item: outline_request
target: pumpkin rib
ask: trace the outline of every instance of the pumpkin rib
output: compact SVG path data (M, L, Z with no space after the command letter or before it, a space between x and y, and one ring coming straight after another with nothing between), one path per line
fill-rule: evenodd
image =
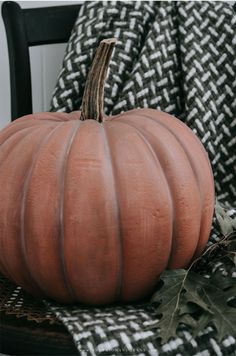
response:
M31 129L32 131L38 126L40 126L41 129L41 125L37 124L29 125L27 123L27 126L19 129L20 128L15 128L15 132L10 132L8 135L8 132L5 133L3 130L3 135L6 134L6 137L2 136L4 137L2 138L0 136L0 148L2 149L5 144L16 135L19 133L20 133L25 130L27 130L27 131ZM1 142L1 138L3 141L4 142ZM5 130L7 131L9 130Z
M203 233L204 229L203 223L204 225L205 217L205 212L203 209L205 205L205 200L206 200L204 192L204 185L202 185L201 181L202 181L201 177L199 175L201 171L200 171L196 168L195 161L191 156L189 152L186 148L185 145L174 132L170 127L169 129L179 142L185 152L187 156L195 176L198 184L199 190L199 194L201 198L202 211L201 218L201 222L198 242L194 255L194 256L199 253L196 252L202 249L198 247L202 245L206 246L205 245L205 240L208 240L206 239Z
M0 156L0 167L1 169L1 164L7 160L8 156L12 151L12 147L11 147L13 144L14 149L20 144L21 144L22 139L28 135L26 134L30 134L36 129L33 127L28 127L30 128L25 128L16 132L11 136L8 137L2 144L1 149L3 149L3 146L9 145L6 150L7 150L7 153L1 151ZM42 129L40 128L38 128L38 131ZM27 131L28 132L23 132L23 131ZM2 155L2 160L1 158ZM4 148L6 148L5 146Z
M65 259L70 281L76 293L76 299L83 303L87 302L100 304L113 302L119 268L119 263L118 226L115 207L116 201L114 194L112 174L105 149L101 125L94 120L87 120L82 123L81 129L75 140L68 163L66 180L65 201ZM74 251L72 255L70 251Z
M131 127L135 129L137 132L139 136L148 148L151 153L151 154L154 159L156 163L157 161L160 167L164 178L166 182L167 192L168 192L167 195L169 196L171 203L172 211L173 229L174 230L175 211L174 205L173 202L174 199L173 198L172 192L167 178L166 177L163 167L159 159L152 146L145 136L142 130L141 130L135 126L127 122L125 122L121 119L119 119L119 123L121 123ZM173 232L172 230L172 234L171 239L172 241Z
M105 149L107 153L108 157L107 161L110 166L111 171L113 179L113 185L114 193L116 204L115 203L116 209L116 213L118 224L118 240L119 254L118 252L119 258L119 270L117 280L115 295L114 300L117 301L121 300L122 295L123 283L124 266L123 237L121 220L120 207L119 198L116 180L115 175L114 159L111 152L109 140L109 135L106 129L106 125L101 125L105 146Z
M47 124L48 123L66 123L70 121L78 121L78 119L72 116L70 117L53 117L55 118L51 117L39 117L35 119L38 121L39 121L39 123Z
M56 119L54 122L51 118L50 121L48 121L42 122L42 120L34 118L31 118L32 115L28 115L14 121L14 122L8 125L1 131L0 136L0 146L1 144L1 140L2 140L1 136L6 135L11 136L15 134L17 132L25 128L28 128L38 126L42 127L42 125L56 124L57 123Z
M20 127L25 125L26 123L26 127L30 122L36 122L36 120L29 119L29 117L27 120L27 117L24 117L20 118L12 122L5 126L3 130L0 132L1 136L2 134L12 130L16 130L19 129L19 125Z
M143 132L140 129L133 125L129 122L125 122L121 119L119 119L119 123L121 123L129 126L135 129L140 137L148 148L155 161L157 161L161 169L163 176L165 180L168 193L171 203L172 211L172 217L173 225L172 229L171 242L172 240L174 235L175 225L175 207L173 203L174 200L171 188L167 178L166 177L163 167L159 159L152 146L145 136ZM170 253L171 255L171 250Z
M72 301L63 278L63 271L60 253L60 197L61 187L62 159L68 142L72 133L72 126L76 128L76 122L71 121L57 125L58 129L42 146L36 159L35 164L32 168L32 173L26 197L25 214L25 223L26 247L29 267L33 276L37 280L38 284L44 288L49 296L60 301ZM47 266L52 267L50 272Z
M176 121L175 117L172 116L166 113L165 115L169 118L167 119L171 119L173 120L173 124L176 125L178 124L183 130L188 131L191 136L191 137L195 142L195 143L199 150L201 150L202 153L205 158L205 161L208 165L211 172L211 166L204 147L200 140L197 137L190 128L179 119ZM181 144L183 144L183 140L182 142L176 135L175 132L171 126L165 124L168 122L163 120L160 120L158 117L154 119L149 115L141 115L143 116L150 119L155 122L158 120L158 123L165 127L170 131L173 133L173 134ZM185 151L189 154L188 150L186 148Z
M201 151L203 155L206 159L206 161L209 167L210 171L212 171L212 168L206 151L203 144L202 143L194 133L191 129L190 127L189 127L179 119L175 120L177 119L173 116L167 113L163 113L162 111L162 116L163 114L166 116L165 121L168 120L172 120L174 125L179 125L184 130L189 133ZM156 111L153 109L147 109L147 111ZM147 117L151 118L150 117L149 114ZM162 123L164 124L164 120ZM146 116L145 114L144 116Z
M161 121L157 118L158 124L159 124L167 129L174 137L178 142L182 148L185 153L187 157L193 172L193 174L196 180L199 192L201 203L201 211L202 211L201 215L200 228L198 240L198 243L196 247L195 252L198 250L199 242L201 234L202 224L203 217L202 219L202 217L204 213L202 210L203 206L203 196L202 187L200 183L199 178L197 173L198 171L196 170L194 162L189 154L188 150L186 150L184 145L182 141L181 141L176 133L167 125L166 125ZM145 117L150 119L154 122L156 122L153 118L147 115L142 115L145 116ZM195 254L194 252L194 254L193 257Z
M51 136L55 133L58 128L60 128L63 123L61 123L61 124L52 129L41 142L33 157L31 166L26 177L23 188L23 193L21 207L21 233L20 237L22 250L22 255L24 259L25 263L25 264L28 268L28 271L34 285L40 290L43 295L47 294L39 284L31 272L31 270L28 261L26 248L25 231L25 218L26 200L28 189L30 184L33 171L35 165L37 160L37 158L44 144L50 140Z
M204 222L209 220L203 207L205 206L206 198L206 194L208 194L208 190L204 188L206 187L201 182L205 183L205 176L204 179L200 176L202 170L197 169L196 162L191 155L184 142L180 138L177 134L178 130L174 131L174 129L165 122L161 121L157 116L156 121L151 117L147 115L142 115L148 118L155 122L157 122L164 127L172 134L182 147L188 159L191 166L198 185L199 190L199 194L201 198L202 211L201 218L199 237L197 246L194 255L195 258L201 251L203 245L205 248L205 243L207 240L209 233L204 233L205 226ZM207 164L210 164L206 158L205 153L202 149L203 148L196 139L195 135L191 132L192 133L191 138L193 138L196 144L196 148L202 150L204 154L202 157ZM186 129L186 125L181 125L181 128ZM214 210L213 206L210 210ZM206 172L204 169L204 175ZM211 228L209 226L208 230ZM210 174L210 169L209 172Z
M78 133L81 126L81 121L77 121L77 126L76 128L72 127L72 133L68 144L64 152L64 155L62 159L63 162L61 172L62 170L61 177L62 175L61 183L60 196L61 194L60 201L59 215L60 227L60 234L59 238L60 242L60 255L63 273L66 288L68 291L70 295L72 300L76 300L76 296L68 277L68 273L65 261L64 246L65 231L64 224L64 208L65 186L66 174L68 163L69 157L75 138Z
M171 248L171 228L169 228L172 224L172 213L170 212L172 203L171 197L168 193L168 188L165 177L161 167L158 164L158 160L153 153L152 158L146 166L151 173L151 170L158 167L159 174L155 174L163 185L167 190L162 189L161 195L166 198L159 199L157 186L152 185L151 192L155 191L156 201L158 201L158 205L153 206L153 199L150 207L148 209L153 212L149 219L151 229L149 235L147 235L146 231L147 243L141 238L140 231L136 232L141 239L139 245L142 252L139 257L145 262L141 279L136 276L135 281L130 278L131 271L135 269L137 264L141 266L137 259L136 255L128 253L130 260L132 263L127 262L126 271L126 277L124 281L125 291L124 289L122 301L127 301L134 297L133 291L136 290L135 294L140 296L141 290L136 286L145 284L145 281L149 281L145 288L148 293L151 293L155 284L156 284L157 278L166 266ZM132 126L125 123L119 119L114 127L107 122L111 129L113 127L114 134L116 132L117 126L121 126L120 131L124 131L122 127L123 126L129 127L130 132L134 131L140 145L145 148L145 150L149 155L150 149L152 153L152 148L146 143L146 139L137 134ZM162 229L161 239L148 240L148 236L149 236L153 236L154 230L156 234L158 226ZM125 237L125 246L129 251L128 247L129 245L129 222L127 222L124 228L127 234ZM123 210L124 212L123 216L127 219L125 216L125 209L127 209L127 202L125 198L123 198L122 212ZM162 224L159 222L163 220L168 223L168 227L163 228ZM137 215L134 221L138 227L140 222ZM141 163L140 156L136 154L135 157L139 159L139 163ZM151 253L150 258L148 258L146 250ZM167 216L163 215L163 211L167 211ZM143 206L142 201L140 200L141 206L140 204L139 209ZM117 167L117 172L119 172L119 163ZM147 249L141 247L146 245ZM112 141L116 140L115 135ZM117 148L120 145L116 144ZM149 178L146 182L150 181ZM128 140L123 142L129 142ZM158 255L160 256L158 260Z
M27 115L21 117L20 120L39 120L40 123L43 123L44 120L49 120L52 122L57 122L64 123L71 120L71 119L66 116L68 115L67 113L59 112L40 112L36 113Z
M8 263L5 259L5 254L1 254L0 256L1 258L1 262L8 273L8 275L10 275L12 280L17 284L20 284L17 279L12 277L12 272L9 270ZM11 151L12 156L14 153L15 155L15 151L18 151L18 146L22 144L24 140L29 140L29 135L25 135L27 136L23 136L23 138L18 143L18 145L15 145ZM24 271L25 271L25 275L32 281L32 278L31 278L27 267ZM37 133L43 129L41 128L37 128L39 129L35 130L36 134L39 134ZM1 239L0 240L1 245L3 245L4 245L4 241L5 240ZM22 257L22 262L25 260L20 252L21 259ZM6 245L4 250L3 246L2 246L2 250L5 251L6 251ZM3 160L2 165L7 163L5 162ZM11 163L12 162L8 163L11 164ZM19 239L15 240L18 241L18 240ZM15 224L16 226L16 221ZM23 278L24 280L24 275ZM20 219L20 216L19 217ZM21 253L21 250L20 251ZM38 288L37 289L38 291Z
M172 187L173 181L172 184L169 180L168 175L166 178L171 192L172 200L174 203L174 210L175 212L179 210L177 205L176 207L175 204L179 204L179 200L174 199L174 193L171 191L173 190L175 185L173 186ZM175 222L173 219L173 235L174 241L172 238L172 246L180 245L179 244L179 240L177 243L177 236L175 239L175 233L176 229ZM133 118L132 124L130 124L130 120L127 124L141 131L142 132L146 132L146 134L153 134L150 132L145 131L145 129L141 129L135 125L135 121ZM172 266L173 262L173 250L170 256L168 266ZM188 240L186 241L189 241L189 252L192 251L192 247L193 241ZM198 190L198 184L197 186L196 178L193 173L192 170L192 178L195 182L196 187ZM175 144L180 147L180 151L184 153L181 146L177 143L179 142L175 140ZM165 128L164 129L170 137L170 135L169 130ZM157 156L156 149L152 148ZM195 242L195 249L197 245L197 239ZM158 142L164 147L160 140ZM135 116L141 118L144 117L142 116L144 115L140 116ZM120 119L119 122L122 121L122 123L124 119ZM190 162L189 165L189 169L191 170ZM157 121L152 120L157 124L158 125ZM198 210L200 214L200 207L200 205ZM161 161L158 156L158 158L160 162L161 165ZM160 129L160 124L159 126L159 131ZM149 144L151 145L149 141L148 139ZM165 171L163 167L164 173ZM193 256L194 255L190 256L193 257ZM176 217L176 212L175 215ZM183 223L182 226L183 228ZM178 228L177 231L179 230ZM175 253L176 255L176 250ZM177 258L176 256L175 259Z

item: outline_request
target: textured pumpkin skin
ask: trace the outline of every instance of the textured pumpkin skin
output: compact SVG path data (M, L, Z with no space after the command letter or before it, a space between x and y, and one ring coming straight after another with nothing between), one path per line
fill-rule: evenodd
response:
M137 109L113 117L105 118L102 124L94 120L80 121L80 111L69 114L59 113L42 113L26 116L7 126L0 134L0 271L35 296L45 296L64 302L78 301L89 304L104 304L119 301L127 302L142 298L151 293L162 271L166 268L184 268L204 249L209 237L214 207L214 186L212 173L208 157L201 143L186 125L168 114L152 109Z

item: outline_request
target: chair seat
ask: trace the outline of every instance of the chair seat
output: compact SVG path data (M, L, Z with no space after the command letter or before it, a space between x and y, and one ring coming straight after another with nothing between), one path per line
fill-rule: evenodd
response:
M4 312L0 312L0 333L1 337L0 342L0 352L7 354L22 355L78 355L71 336L67 331L63 324L55 324L51 325L47 322L38 323L34 321L29 321L26 317L18 318L14 315L9 315Z

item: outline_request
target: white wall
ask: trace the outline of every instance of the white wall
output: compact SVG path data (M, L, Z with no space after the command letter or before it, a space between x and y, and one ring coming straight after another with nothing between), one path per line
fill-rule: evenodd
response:
M49 110L49 104L56 81L57 76L61 67L61 66L66 44L57 44L53 45L34 47L30 49L32 81L33 101L33 111L35 112ZM0 16L0 129L10 122L10 91L9 70L7 46L5 30L1 14ZM22 8L41 7L50 6L65 5L84 2L82 1L18 1L18 2ZM226 1L233 5L235 1ZM0 8L1 6L3 1L0 1Z
M30 48L31 69L32 79L33 105L33 111L35 112L48 110L51 96L56 82L56 79L61 67L66 44L57 44L53 45L47 45ZM9 69L7 45L4 25L1 15L0 17L0 129L10 122L10 86ZM22 8L43 7L50 6L65 5L77 3L81 3L81 1L17 1ZM2 1L0 1L0 8L2 4Z

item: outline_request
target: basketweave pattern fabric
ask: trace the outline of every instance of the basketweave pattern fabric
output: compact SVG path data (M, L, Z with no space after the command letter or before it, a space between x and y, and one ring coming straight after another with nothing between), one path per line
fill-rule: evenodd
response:
M193 129L207 149L214 170L216 189L219 199L234 202L236 195L235 177L236 173L236 99L235 95L236 89L236 38L235 33L236 18L232 14L232 9L224 3L190 2L184 6L179 7L181 25L179 27L183 85L183 89L185 108L182 118L186 118L187 125Z
M215 355L228 355L232 356L236 354L236 340L231 336L226 337L220 344L216 341L215 332L210 326L199 333L196 339L192 339L191 331L187 327L183 326L178 330L178 336L164 345L160 345L158 338L158 331L151 329L152 324L158 320L156 316L155 311L151 305L147 303L133 305L99 308L87 308L80 305L64 306L44 300L44 304L13 284L4 277L0 276L1 293L0 298L0 309L8 314L13 314L19 317L27 317L28 320L33 320L38 323L48 321L54 324L57 322L53 317L52 313L64 324L72 335L79 354L84 356L97 355L152 355L166 355L170 356L179 355L194 356ZM212 266L212 268L217 268L224 274L232 274L236 272L228 268L225 265L217 263L218 266ZM219 227L214 220L212 237L210 242L214 242L219 237ZM230 209L226 213L232 217L236 218L236 210ZM206 274L210 275L209 267L206 260Z
M139 107L148 107L160 109L178 117L188 125L201 140L207 150L213 168L218 199L229 207L229 215L233 211L230 207L236 199L235 181L236 177L236 105L235 93L236 83L235 28L236 20L232 5L221 2L133 2L103 2L87 2L82 6L71 35L51 103L51 111L63 111L68 112L80 109L84 87L90 65L99 42L104 38L116 37L118 40L105 87L105 113L109 115ZM236 355L236 341L231 335L219 343L216 338L214 329L210 327L200 333L194 341L191 337L191 332L185 325L178 331L178 336L162 346L158 340L158 332L147 327L157 320L152 306L145 304L98 308L82 308L77 305L64 307L51 302L48 306L65 325L72 335L81 355L118 355L123 354L140 355L194 355L198 356L223 355ZM214 223L210 243L220 238L219 228ZM223 273L236 273L227 270L226 266L218 266Z
M160 109L178 117L188 125L201 140L208 152L213 168L218 199L230 204L235 201L236 191L234 182L236 173L236 100L235 96L236 86L235 26L236 20L232 6L222 2L122 2L88 2L82 7L69 41L63 64L51 102L51 110L69 112L80 108L85 83L90 65L99 42L104 38L117 37L118 41L105 87L105 114L113 114L139 107L148 107Z
M67 328L71 334L81 356L113 355L158 356L213 356L232 356L236 355L236 341L234 337L230 336L224 338L222 342L218 342L215 329L210 326L206 328L199 333L196 338L192 338L191 329L184 325L178 328L177 336L162 346L158 337L159 329L152 329L152 325L158 321L155 309L148 301L138 304L120 305L96 308L92 307L87 308L83 306L76 304L68 306L63 306L54 302L44 301L47 306ZM236 269L219 262L210 267L207 260L203 261L200 272L209 277L213 269L218 271L225 275L236 276ZM208 245L219 240L220 233L220 229L216 220L214 219L212 235ZM236 218L236 210L230 208L226 213L232 218Z
M219 344L215 338L215 331L209 326L194 339L187 327L183 325L178 332L178 336L162 346L157 338L158 334L156 330L149 328L157 320L154 309L146 304L134 306L132 305L101 308L97 308L83 309L75 305L67 308L62 308L54 304L51 308L62 322L66 325L73 337L78 350L81 356L113 355L152 356L170 356L175 355L190 356L235 355L236 350L235 343L235 339L231 336L227 337Z

